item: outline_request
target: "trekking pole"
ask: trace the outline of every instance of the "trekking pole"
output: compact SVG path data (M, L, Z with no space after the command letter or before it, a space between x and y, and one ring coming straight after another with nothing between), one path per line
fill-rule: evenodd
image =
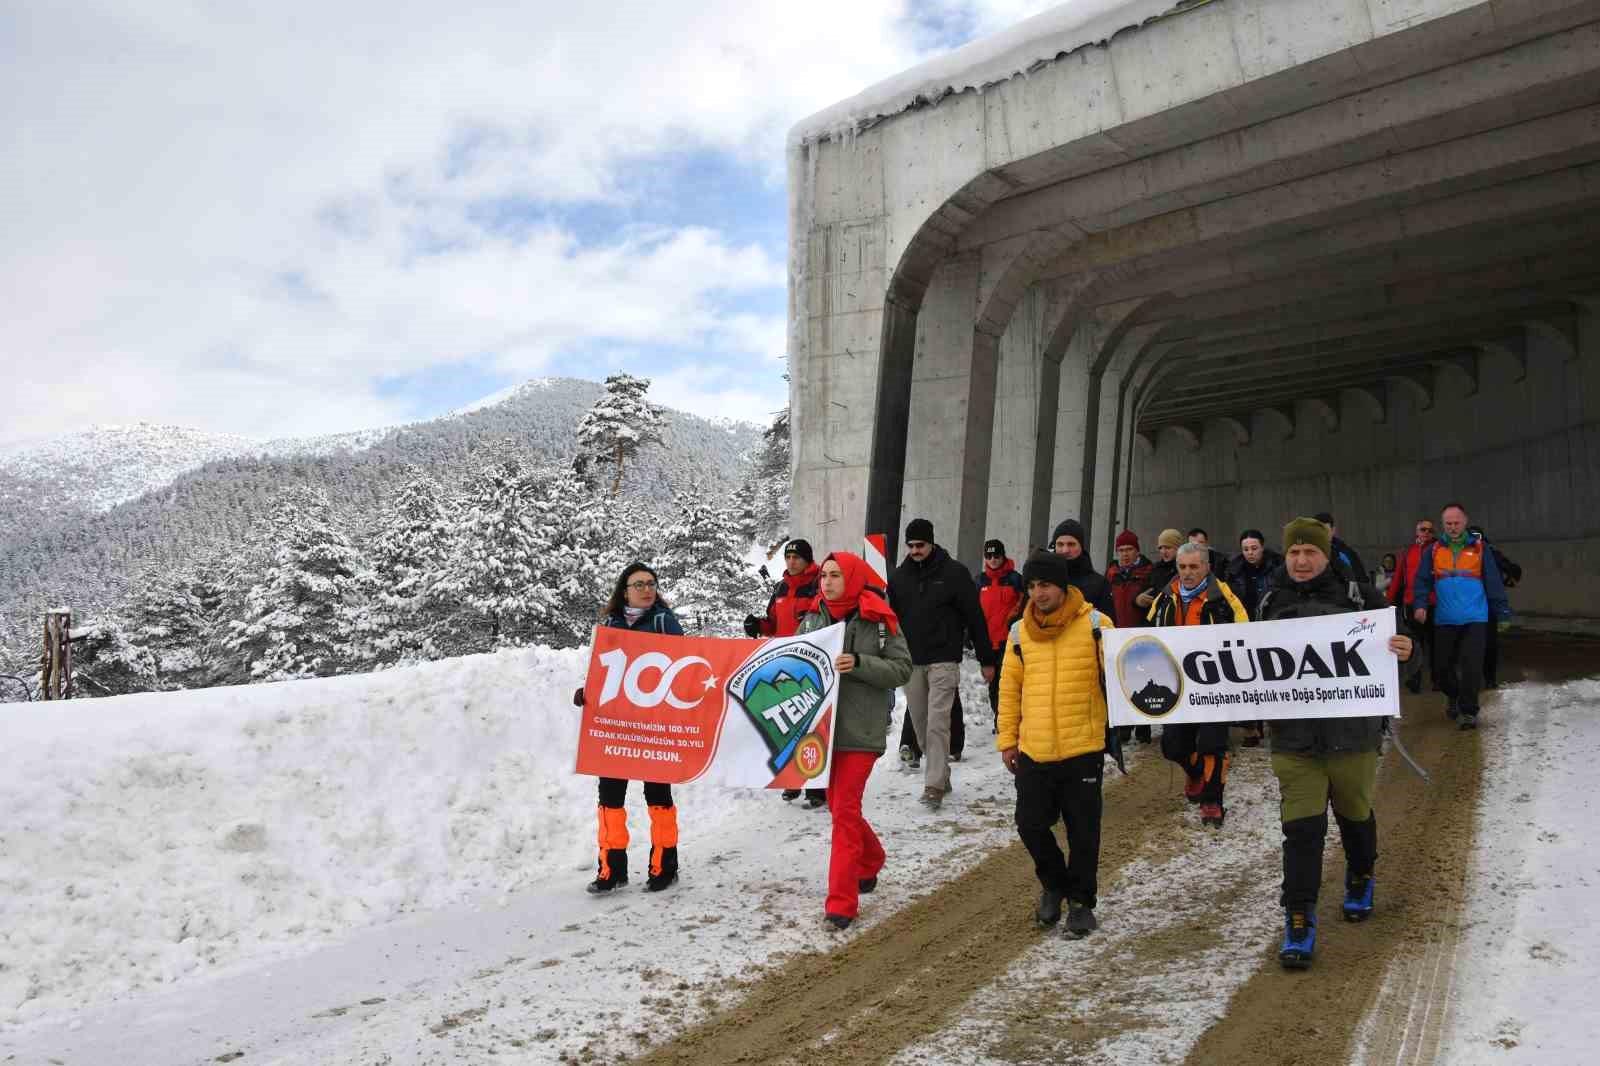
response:
M1426 783L1431 783L1431 777L1410 754L1401 741L1397 731L1391 729L1388 733L1389 739L1406 764Z

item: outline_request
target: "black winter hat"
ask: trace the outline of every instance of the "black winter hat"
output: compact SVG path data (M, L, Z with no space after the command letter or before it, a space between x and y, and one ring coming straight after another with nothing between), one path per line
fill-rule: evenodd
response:
M1040 549L1033 552L1028 558L1023 569L1023 579L1025 586L1037 581L1056 585L1064 590L1070 587L1070 578L1067 560L1062 556L1050 551Z
M1053 548L1056 540L1065 535L1071 536L1078 541L1081 546L1087 547L1086 533L1082 524L1074 519L1067 519L1059 523L1052 534L1049 546Z
M786 544L783 554L796 553L808 563L814 563L814 555L813 550L809 542L803 539L796 538Z
M984 543L984 554L987 555L992 551L998 553L1002 558L1007 553L1003 542L998 539L990 539Z
M915 518L905 528L905 538L907 542L916 541L934 543L934 528L930 520L923 518Z

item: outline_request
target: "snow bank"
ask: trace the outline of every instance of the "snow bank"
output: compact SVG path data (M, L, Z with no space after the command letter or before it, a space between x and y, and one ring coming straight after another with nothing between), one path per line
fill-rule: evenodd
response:
M6 704L0 781L0 1022L18 1022L308 945L413 911L507 893L557 871L568 881L592 854L594 779L572 774L576 728L570 693L581 681L586 652L530 649L446 661L372 675L54 704Z
M1138 26L1179 6L1179 0L1072 0L1007 29L910 68L800 122L791 130L789 142L792 147L820 139L846 134L877 119L903 112L921 103L936 103L946 95L1002 82L1087 45L1103 43L1122 30Z

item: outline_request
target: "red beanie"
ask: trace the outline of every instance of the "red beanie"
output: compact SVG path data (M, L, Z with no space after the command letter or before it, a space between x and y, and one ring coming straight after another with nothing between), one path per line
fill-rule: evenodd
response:
M1115 545L1118 549L1124 546L1132 546L1137 550L1140 546L1139 540L1136 534L1130 530L1125 530L1118 535L1115 541Z

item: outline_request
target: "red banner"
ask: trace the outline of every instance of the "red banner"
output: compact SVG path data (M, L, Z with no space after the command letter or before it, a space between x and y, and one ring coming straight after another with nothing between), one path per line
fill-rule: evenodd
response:
M596 629L586 685L576 769L578 773L673 784L701 778L732 786L798 789L825 777L831 758L832 722L838 683L833 661L842 647L842 626L833 626L806 636L764 640L665 636L607 627Z

